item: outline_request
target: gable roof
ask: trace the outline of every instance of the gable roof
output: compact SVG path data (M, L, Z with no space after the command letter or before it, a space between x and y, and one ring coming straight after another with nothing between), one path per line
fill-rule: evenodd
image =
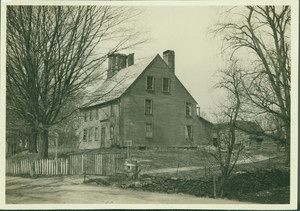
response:
M262 128L256 123L252 121L250 121L236 120L236 129L242 130L243 131L249 134L263 134L264 132ZM217 124L215 125L215 129L221 129L229 126L229 123L220 123L222 124Z
M130 66L126 68L124 68L119 71L115 75L108 79L98 88L92 94L90 98L89 96L88 102L83 104L80 108L85 108L94 106L108 102L116 99L122 96L125 92L133 83L147 68L159 55L157 53L157 55L147 58L140 62Z
M158 54L147 58L138 63L132 65L126 68L119 70L115 75L103 82L104 83L92 93L88 98L85 103L80 106L80 109L82 109L95 106L109 102L119 98L125 93L142 74L142 73L146 71L148 67L150 67L155 60L160 59L163 61L167 69L168 67L164 60ZM196 104L197 102L177 77L174 73L175 77L182 86L187 93L193 99Z

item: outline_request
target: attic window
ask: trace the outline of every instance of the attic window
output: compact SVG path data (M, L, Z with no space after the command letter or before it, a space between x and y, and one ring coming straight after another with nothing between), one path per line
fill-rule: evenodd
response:
M163 78L163 92L170 92L170 82L169 78Z
M147 76L146 87L147 90L152 90L153 92L154 88L154 77L152 76Z
M186 106L186 115L187 117L191 117L192 115L192 103L188 103L187 101Z

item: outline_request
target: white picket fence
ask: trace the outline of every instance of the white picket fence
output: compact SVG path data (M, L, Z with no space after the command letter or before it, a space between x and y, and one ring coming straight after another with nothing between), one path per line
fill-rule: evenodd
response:
M67 158L51 159L27 160L18 160L6 159L6 173L14 175L23 175L27 174L36 175L76 175L83 174L106 175L114 175L123 171L124 167L124 162L125 154L115 153L105 153L101 154L92 154L74 155Z

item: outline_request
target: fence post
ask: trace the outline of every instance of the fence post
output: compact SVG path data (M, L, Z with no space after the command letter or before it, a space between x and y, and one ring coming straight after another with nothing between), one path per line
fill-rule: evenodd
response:
M69 166L70 162L69 164L69 158L66 159L67 167L67 175L70 174L70 164Z
M214 198L216 198L216 179L214 175L213 178L213 186L214 194Z
M33 177L35 173L35 167L34 162L33 160L30 164L30 176Z
M82 162L82 166L81 164L82 168L82 171L80 172L84 173L84 156L83 158L84 155L82 153L82 160L81 158Z

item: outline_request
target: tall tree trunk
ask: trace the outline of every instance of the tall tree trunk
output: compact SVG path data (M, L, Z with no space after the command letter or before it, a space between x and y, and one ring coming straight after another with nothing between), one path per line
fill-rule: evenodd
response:
M219 178L219 179L217 187L217 196L218 198L222 198L224 197L223 190L224 192L224 187L227 181L227 176L223 175L220 177Z
M48 130L44 130L46 129L39 131L38 136L38 157L42 159L48 158Z
M32 129L31 140L30 138L29 145L29 152L33 153L37 153L38 152L37 147L37 135L38 135L36 130Z
M289 166L290 164L290 125L288 125L285 127L286 137L285 149L286 157L286 165Z

